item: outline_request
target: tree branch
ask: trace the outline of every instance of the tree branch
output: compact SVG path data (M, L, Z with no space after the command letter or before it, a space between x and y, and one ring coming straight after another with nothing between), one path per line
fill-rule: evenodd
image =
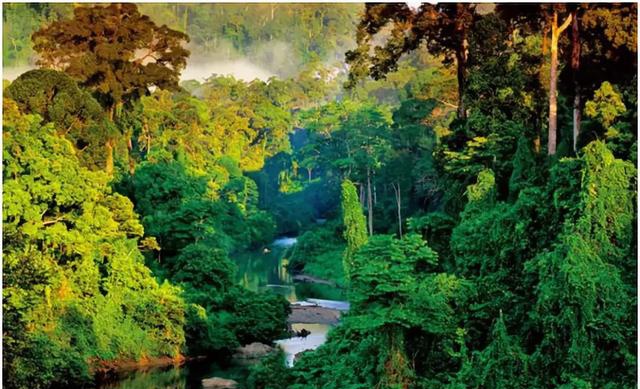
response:
M54 224L60 221L64 220L64 217L62 216L55 219L50 220L46 220L42 222L42 225L45 226L52 224Z
M572 20L572 14L569 14L569 15L567 18L559 28L558 27L557 34L558 36L561 35L564 30L568 27Z
M458 107L458 105L453 104L440 99L434 99L437 101L449 107L457 109Z

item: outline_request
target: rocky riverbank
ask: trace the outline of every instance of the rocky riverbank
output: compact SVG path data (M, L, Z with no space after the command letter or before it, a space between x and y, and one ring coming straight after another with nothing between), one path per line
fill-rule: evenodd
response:
M315 305L309 305L291 304L291 313L288 318L288 323L310 323L334 325L339 322L341 314L340 310L323 307Z

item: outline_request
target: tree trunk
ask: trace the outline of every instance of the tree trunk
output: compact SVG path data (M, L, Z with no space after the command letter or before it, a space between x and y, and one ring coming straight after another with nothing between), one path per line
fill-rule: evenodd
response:
M460 119L466 119L466 111L464 103L464 97L466 82L466 67L468 51L468 43L466 38L464 38L461 46L456 52L457 71L458 93L458 98L457 117Z
M401 196L401 189L400 182L398 182L396 187L396 185L392 183L392 186L394 190L396 202L397 210L398 223L399 237L402 238L403 236L402 224L401 207L402 203Z
M105 149L106 153L105 162L105 171L108 175L112 175L114 168L113 145L114 140L110 138L105 142ZM111 123L115 122L114 121L115 105L107 106L107 115Z
M135 171L135 161L132 155L132 143L131 136L128 136L127 141L127 147L128 153L127 151L128 156L129 166L129 171L131 175L133 175Z
M368 223L369 235L372 236L373 234L373 210L372 191L371 187L370 168L367 168L367 194L368 216Z
M552 23L551 50L550 77L549 100L549 114L548 137L548 155L552 156L556 154L557 144L557 77L558 55L558 41L561 34L568 26L571 22L572 17L570 14L562 25L558 28L558 16L557 11L554 11Z
M105 170L108 175L112 175L114 170L113 143L112 145L113 139L108 139L105 145L106 153L106 155Z
M386 335L387 341L388 357L384 364L384 375L380 386L385 387L389 387L401 389L407 389L412 386L412 373L406 353L404 343L405 336L402 329L394 326L394 328L384 329L382 335Z
M574 90L573 113L573 149L575 153L577 150L577 143L580 132L581 124L581 95L579 79L581 44L579 34L579 22L577 14L577 11L573 11L572 15L573 19L572 26L572 47L571 64Z
M374 180L373 185L373 203L375 207L377 204L377 186Z

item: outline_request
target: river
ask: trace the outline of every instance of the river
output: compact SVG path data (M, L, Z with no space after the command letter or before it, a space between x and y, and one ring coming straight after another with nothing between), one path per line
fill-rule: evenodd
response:
M257 252L245 253L234 258L238 268L237 277L240 284L250 290L267 293L274 292L282 295L293 304L304 306L316 306L343 311L350 309L348 303L341 301L344 297L342 290L328 285L305 283L293 283L291 277L286 268L290 256L295 248L296 238L282 237L274 241L271 245ZM116 381L99 385L101 389L202 389L201 380L215 376L237 380L241 386L249 372L246 365L232 363L224 367L208 361L192 361L179 366L138 370L124 375ZM301 323L291 322L291 326L294 331L306 330L310 333L305 337L294 337L275 341L284 350L287 365L291 366L294 362L295 354L305 350L314 349L324 343L331 325L323 323Z

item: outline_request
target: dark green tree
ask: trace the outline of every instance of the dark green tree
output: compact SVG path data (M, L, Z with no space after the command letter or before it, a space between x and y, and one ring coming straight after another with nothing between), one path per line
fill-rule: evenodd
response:
M98 102L87 92L79 88L75 81L64 73L53 70L42 69L29 71L21 75L5 89L6 96L17 102L22 112L41 115L45 122L54 122L58 134L66 136L75 146L78 151L78 155L85 165L95 169L104 167L104 153L100 152L106 140L112 136L114 131L113 127L104 120L104 114Z

